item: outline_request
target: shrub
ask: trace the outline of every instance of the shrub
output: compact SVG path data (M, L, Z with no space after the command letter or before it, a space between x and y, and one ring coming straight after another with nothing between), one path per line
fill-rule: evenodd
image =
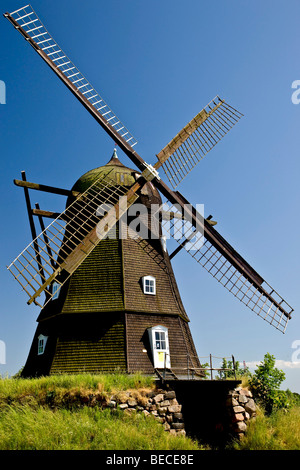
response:
M251 373L247 367L241 367L239 361L235 361L235 363L232 361L227 361L224 357L223 360L221 368L222 370L219 371L219 375L220 379L234 379L235 377L240 378L245 378L250 377ZM231 370L226 370L226 369L230 369Z
M264 408L267 414L271 414L273 410L286 407L288 406L287 394L283 391L279 390L281 384L285 378L284 372L276 368L275 367L275 357L268 353L264 356L264 360L257 368L249 380L249 384L254 397Z

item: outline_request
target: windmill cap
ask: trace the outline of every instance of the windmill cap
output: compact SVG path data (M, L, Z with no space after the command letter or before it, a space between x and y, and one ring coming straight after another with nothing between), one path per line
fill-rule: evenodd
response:
M121 162L118 157L117 153L117 149L115 147L111 158L107 163L105 166L109 166L114 165L119 166L125 168L126 168ZM133 172L135 171L133 170L129 170Z
M72 187L72 191L77 191L81 193L85 191L99 178L108 175L110 180L117 185L127 186L130 187L135 183L140 173L136 170L127 167L119 160L116 148L114 148L113 154L108 162L104 165L91 170L81 176ZM147 183L145 187L141 190L143 194L149 197L153 196L160 199L159 193L151 183ZM68 198L67 205L71 203L73 199Z

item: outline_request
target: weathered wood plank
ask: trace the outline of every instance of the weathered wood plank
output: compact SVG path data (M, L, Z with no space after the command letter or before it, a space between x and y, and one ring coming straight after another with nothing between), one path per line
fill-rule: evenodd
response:
M29 182L16 179L14 179L14 184L17 186L30 189L42 191L67 196L72 196L77 197L82 193L75 191L73 191L61 188L54 187L46 185Z

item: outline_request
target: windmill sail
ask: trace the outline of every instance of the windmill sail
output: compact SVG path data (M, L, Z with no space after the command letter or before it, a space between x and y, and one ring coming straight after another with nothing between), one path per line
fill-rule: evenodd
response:
M289 319L293 310L289 304L235 251L221 235L202 218L197 214L200 231L192 218L184 219L181 205L168 203L163 207L162 228L164 234L171 236L178 242L179 246L183 248L222 285L238 299L254 312L280 331L284 333ZM214 239L219 241L219 246L211 239L210 234L214 234ZM168 213L178 215L166 217Z
M172 187L176 188L181 181L216 144L220 141L239 120L243 115L217 96L203 109L157 154L158 161L155 167L162 165L165 173Z
M86 104L97 114L105 118L106 122L124 139L127 144L133 147L137 144L137 141L124 125L118 118L95 89L83 75L50 35L30 4L23 7L13 12L3 14L25 38L51 67L57 74L70 88L72 92L78 94L85 99Z
M158 160L154 167L149 166L133 149L136 141L110 109L95 90L51 37L30 5L4 15L23 36L83 105L141 171L144 179L151 180L156 187L171 204L178 203L181 208L187 203L177 193L168 188L155 172L161 165L174 189L191 170L225 135L241 118L242 114L218 97L213 100L177 134L175 138L157 155ZM260 316L277 328L284 332L293 310L235 250L202 218L198 227L196 210L192 209L191 234L185 231L181 238L176 235L176 240L212 275L240 300ZM72 273L97 242L104 237L106 226L112 227L115 222L109 211L100 222L101 230L97 237L95 233L97 224L94 219L95 213L90 211L88 195L82 214L84 214L83 223L72 232L72 236L68 237L67 226L70 222L67 213L62 213L46 230L51 233L47 237L40 235L9 267L30 297L29 303L36 302L37 297L45 290L51 296L51 284L54 279L61 283ZM37 263L39 256L43 260L49 247L42 246L45 240L50 240L51 248L57 256L43 264L43 271ZM128 191L132 197L127 204L131 204L140 185L136 182L137 187ZM112 194L112 203L118 211L119 207L114 197L121 194ZM171 233L182 217L173 217L172 222L174 226ZM97 204L107 204L107 197L104 190L104 197ZM86 216L93 221L92 225L86 224ZM84 205L84 199L81 195L77 201ZM38 282L41 273L46 278ZM197 245L193 245L193 239L196 235ZM95 190L101 196L102 188ZM145 166L150 175L144 174ZM67 225L61 225L63 219ZM57 266L53 269L54 260ZM81 237L76 241L78 233Z
M108 173L97 180L71 204L31 243L19 255L7 268L29 296L28 304L34 303L41 306L37 299L45 290L47 297L47 304L55 293L52 286L54 280L58 283L60 288L94 248L107 234L123 213L127 210L128 204L132 204L138 196L127 187L118 185L111 180Z

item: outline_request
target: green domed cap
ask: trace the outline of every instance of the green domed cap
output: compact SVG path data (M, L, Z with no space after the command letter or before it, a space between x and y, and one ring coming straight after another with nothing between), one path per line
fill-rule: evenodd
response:
M117 184L128 186L130 186L135 183L136 179L135 175L139 173L134 170L124 166L120 161L117 155L116 149L114 149L113 155L107 164L89 171L80 177L74 185L72 191L84 192L90 186L99 178L109 174L109 178Z

